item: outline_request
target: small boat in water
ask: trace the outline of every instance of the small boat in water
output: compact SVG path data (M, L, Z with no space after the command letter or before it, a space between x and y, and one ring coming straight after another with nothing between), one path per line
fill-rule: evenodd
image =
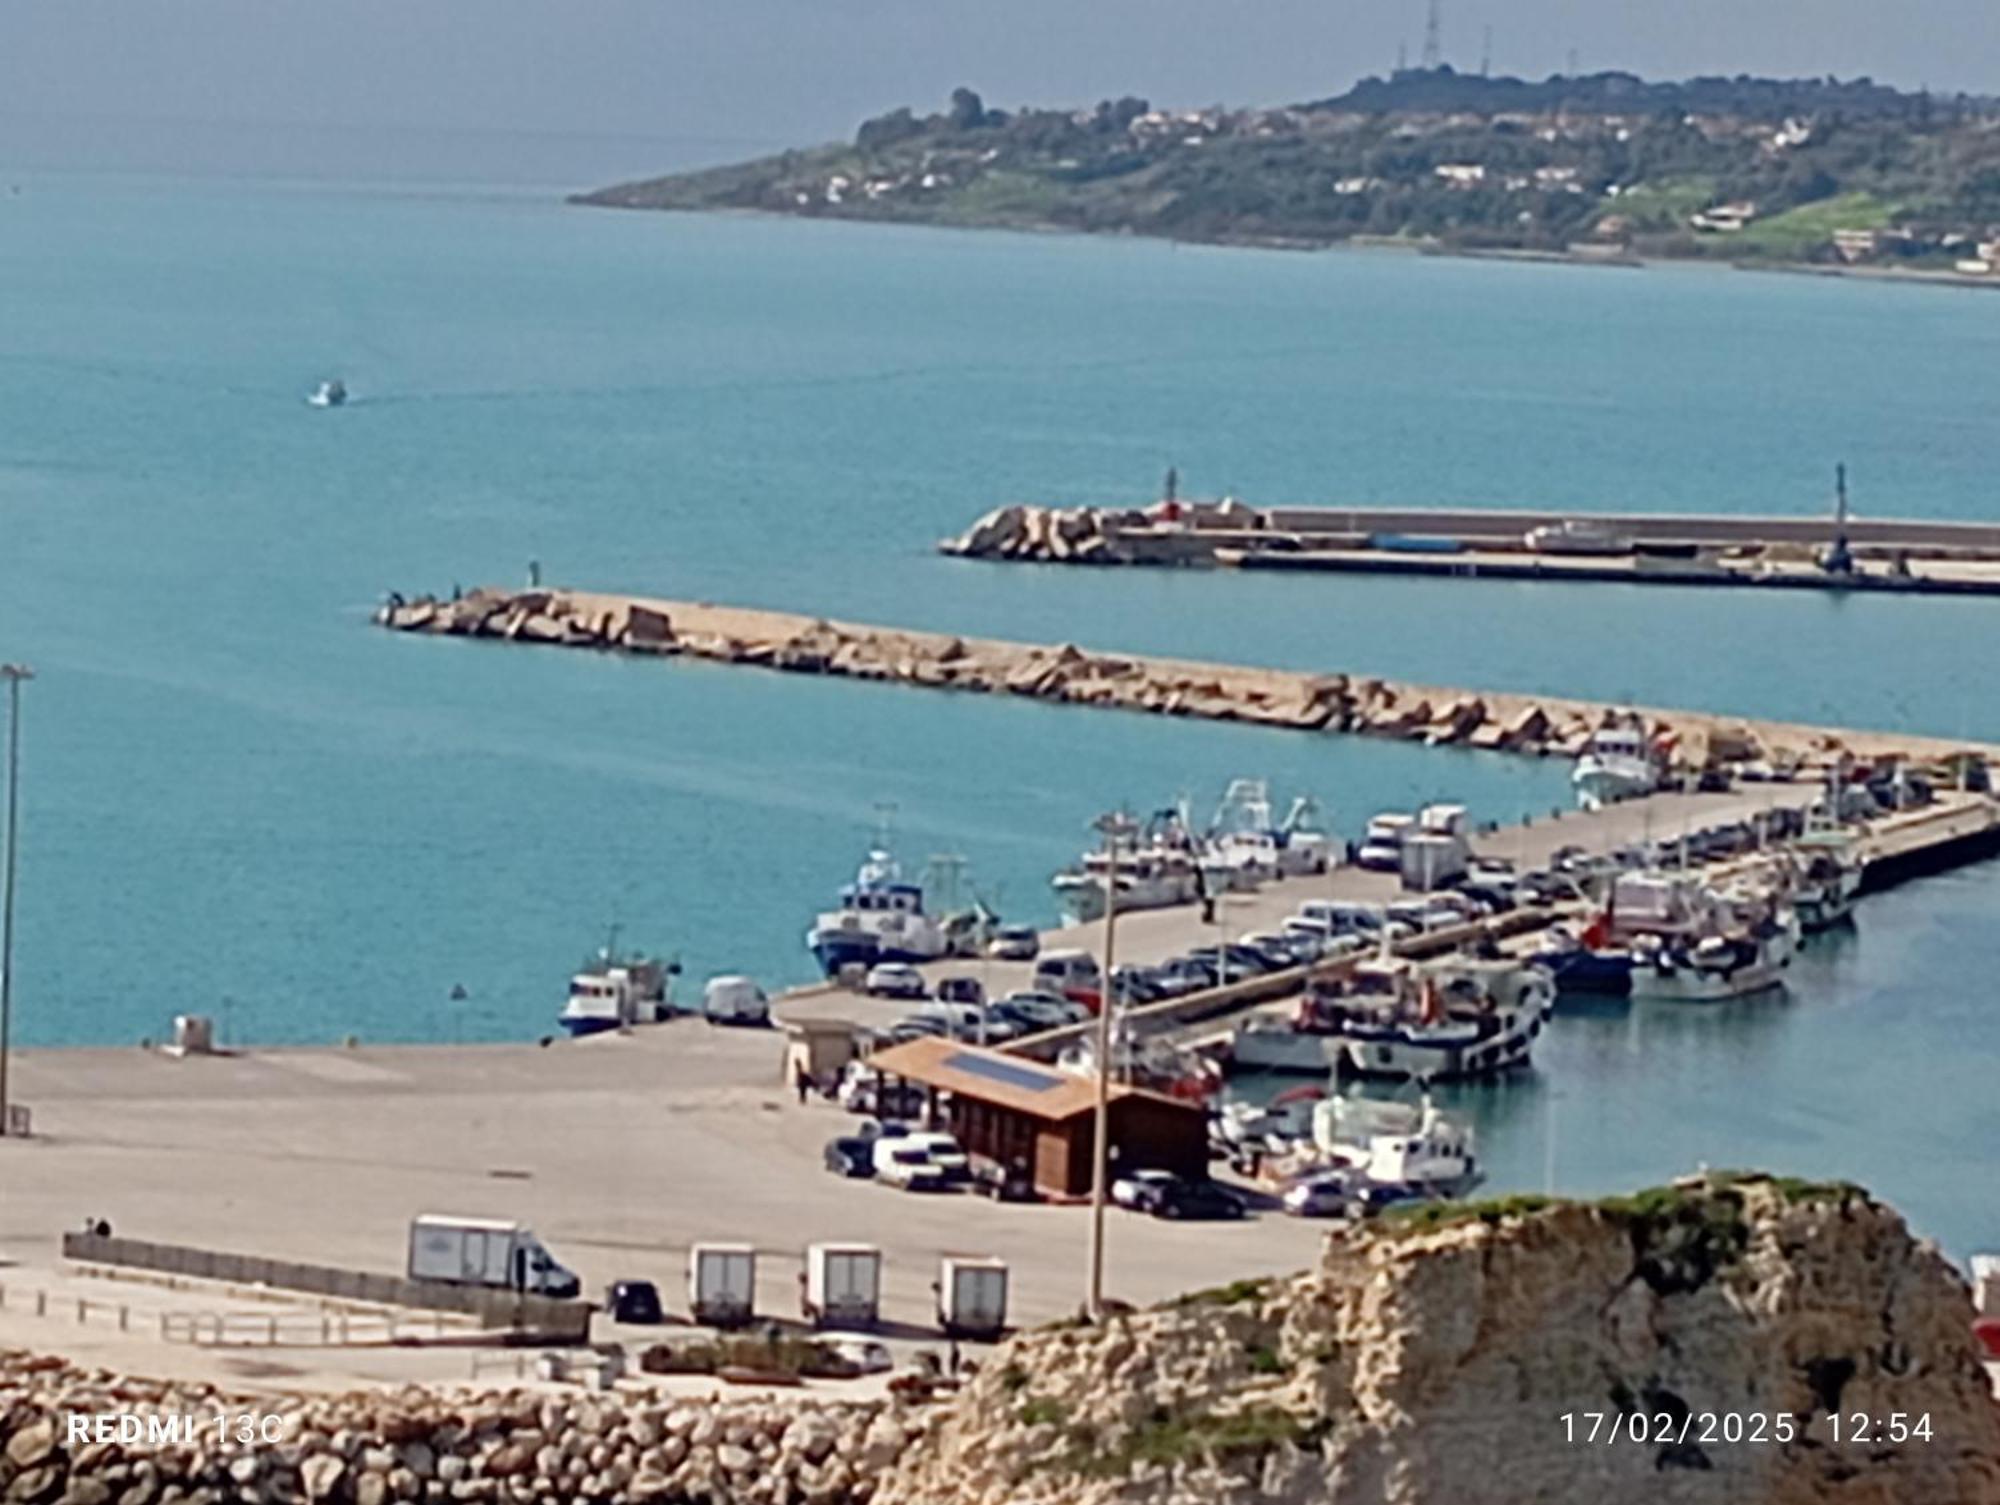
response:
M1420 1105L1339 1095L1316 1104L1313 1116L1313 1160L1289 1166L1295 1178L1282 1196L1286 1211L1303 1216L1343 1215L1366 1216L1396 1203L1463 1196L1483 1180L1471 1125L1437 1109L1426 1093Z
M318 408L332 408L344 405L348 398L348 392L343 382L337 378L323 381L317 387L306 399L307 405Z
M1650 794L1660 787L1663 763L1659 750L1650 741L1642 724L1635 717L1603 725L1591 734L1572 771L1572 784L1580 807L1587 810L1598 809L1617 802Z
M572 1038L658 1022L677 1012L671 997L671 978L679 972L679 964L638 955L620 957L616 950L616 928L609 943L571 979L568 997L557 1021Z
M1804 829L1792 844L1794 859L1791 900L1804 934L1824 932L1849 920L1858 902L1865 868L1858 834L1835 819L1827 809L1816 809L1808 818Z
M1613 935L1630 945L1632 994L1635 999L1705 1002L1738 997L1778 987L1801 939L1800 919L1780 887L1745 887L1719 889L1692 873L1634 873L1620 876L1614 883L1606 917Z

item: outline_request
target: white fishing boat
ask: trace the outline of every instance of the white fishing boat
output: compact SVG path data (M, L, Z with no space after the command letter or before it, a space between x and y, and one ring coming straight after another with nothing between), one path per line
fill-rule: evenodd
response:
M317 408L332 408L344 405L348 397L348 392L343 382L338 379L330 379L321 382L306 399L308 405Z
M557 1021L572 1038L662 1021L677 1010L671 998L671 978L679 972L678 964L638 955L620 958L616 949L616 926L610 940L591 962L572 976L568 996Z
M1162 810L1149 819L1132 849L1119 851L1115 865L1103 849L1087 850L1075 865L1054 875L1050 882L1067 924L1082 924L1101 919L1106 909L1106 873L1115 871L1119 912L1161 908L1196 902L1201 893L1201 877L1195 855L1195 844L1178 810Z
M1318 1025L1334 1037L1336 1073L1368 1079L1444 1081L1493 1077L1530 1064L1533 1045L1553 1012L1556 989L1546 969L1506 959L1451 957L1419 964L1387 960L1363 964L1355 970L1353 992L1313 996Z
M1234 1070L1321 1076L1335 1068L1343 1050L1338 1036L1303 1026L1299 1019L1275 1014L1253 1014L1238 1022L1232 1032L1229 1049L1230 1064Z
M1266 781L1241 778L1230 782L1200 849L1200 869L1206 894L1251 890L1272 879L1325 873L1333 863L1333 838L1317 826L1317 805L1308 795L1296 798L1283 820L1274 820Z
M1640 936L1632 946L1631 991L1633 998L1688 1002L1713 1002L1750 995L1780 987L1801 935L1798 916L1787 904L1760 920L1701 935Z
M1808 816L1805 828L1793 842L1792 902L1803 933L1812 934L1828 930L1850 919L1858 901L1865 870L1859 834L1837 821L1827 809L1817 809Z
M1603 725L1591 734L1572 771L1572 783L1580 807L1589 810L1652 793L1660 786L1662 770L1659 754L1648 738L1643 726L1634 718Z
M1343 1189L1349 1200L1364 1207L1389 1200L1463 1196L1483 1179L1471 1124L1437 1108L1427 1093L1418 1104L1336 1095L1314 1105L1312 1137L1326 1170L1345 1173Z
M839 977L850 967L868 968L884 962L923 963L952 954L952 940L947 924L927 912L923 885L903 879L899 864L885 847L870 850L852 883L841 889L838 908L818 914L805 940L827 977Z

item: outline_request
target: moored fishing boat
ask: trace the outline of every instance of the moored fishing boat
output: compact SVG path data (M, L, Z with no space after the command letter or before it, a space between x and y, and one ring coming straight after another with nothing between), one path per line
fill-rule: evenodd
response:
M616 949L616 928L609 943L571 979L568 996L557 1022L572 1038L660 1021L676 1011L671 995L671 978L679 972L679 964L639 955L620 957Z
M1661 785L1663 759L1638 718L1627 718L1602 725L1589 736L1571 775L1579 807L1589 810L1652 793Z
M1336 995L1314 994L1313 1005L1321 1024L1334 1039L1336 1073L1366 1079L1444 1081L1493 1077L1530 1064L1532 1048L1553 1010L1555 990L1548 973L1538 966L1504 959L1451 957L1419 964L1390 961L1362 964L1354 973L1354 991Z
M1157 812L1144 827L1135 846L1118 853L1115 862L1102 848L1083 852L1076 865L1055 874L1050 881L1067 924L1089 923L1103 917L1106 906L1106 874L1115 873L1118 909L1122 912L1161 908L1196 902L1201 893L1201 876L1195 854L1195 843L1177 809Z

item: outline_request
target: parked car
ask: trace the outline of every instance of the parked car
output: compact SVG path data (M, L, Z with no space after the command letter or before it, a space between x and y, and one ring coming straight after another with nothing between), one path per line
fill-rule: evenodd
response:
M657 1325L666 1319L657 1286L652 1282L644 1280L618 1280L607 1287L603 1308L614 1322L636 1325Z
M945 1169L934 1162L926 1148L910 1143L912 1136L878 1140L873 1145L875 1178L884 1184L906 1190L921 1192L942 1192L952 1184Z
M876 1137L844 1136L829 1141L824 1148L823 1163L827 1170L842 1177L854 1179L871 1179L875 1174L874 1150Z
M813 1335L812 1342L861 1374L883 1373L893 1368L894 1362L892 1351L882 1339L868 1333L822 1332Z
M1089 952L1077 948L1043 953L1036 961L1033 982L1036 989L1072 999L1094 1009L1102 984L1098 959Z
M1293 1183L1283 1195L1282 1206L1289 1215L1301 1217L1331 1217L1347 1215L1352 1204L1353 1192L1349 1177L1345 1173L1333 1172L1309 1177Z
M905 963L878 963L867 971L865 982L865 991L873 996L912 999L925 997L927 992L925 980L915 967Z
M931 1163L953 1184L964 1184L970 1180L970 1161L966 1153L954 1136L946 1131L918 1130L907 1135L903 1143L921 1149L928 1157Z
M1032 926L1016 925L1004 925L997 928L988 943L986 950L989 957L996 960L1030 961L1035 959L1040 950L1040 935Z
M1114 1205L1136 1211L1151 1212L1168 1191L1186 1184L1185 1179L1176 1172L1160 1169L1140 1169L1115 1179L1110 1186L1110 1198Z
M1037 991L1024 991L1011 994L994 1006L1032 1028L1053 1029L1084 1022L1093 1016L1081 1005L1049 993Z
M951 976L939 980L934 996L941 1001L976 1005L982 1005L985 1001L984 985L979 978L970 976Z
M1150 1210L1154 1217L1169 1220L1236 1220L1247 1216L1247 1204L1240 1195L1212 1180L1188 1181L1163 1189Z
M909 1017L913 1021L936 1021L940 1032L959 1039L973 1039L977 1037L986 1012L983 1005L932 1000L927 1000Z

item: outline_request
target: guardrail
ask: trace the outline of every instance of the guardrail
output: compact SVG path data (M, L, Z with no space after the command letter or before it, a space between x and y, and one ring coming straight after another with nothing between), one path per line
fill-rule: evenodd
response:
M87 1325L100 1316L120 1331L131 1330L131 1311L127 1304L85 1298L54 1295L45 1289L12 1287L0 1282L0 1311L28 1314L40 1317L70 1318L77 1325Z
M177 1311L159 1314L159 1338L201 1347L261 1346L266 1347L344 1347L385 1346L437 1341L478 1331L441 1310L422 1317L394 1313L304 1312L281 1313Z
M63 1236L63 1253L67 1259L150 1270L227 1283L266 1286L388 1307L406 1307L469 1314L487 1329L509 1329L549 1341L587 1341L592 1310L589 1303L431 1281L418 1281L374 1273L73 1231Z

